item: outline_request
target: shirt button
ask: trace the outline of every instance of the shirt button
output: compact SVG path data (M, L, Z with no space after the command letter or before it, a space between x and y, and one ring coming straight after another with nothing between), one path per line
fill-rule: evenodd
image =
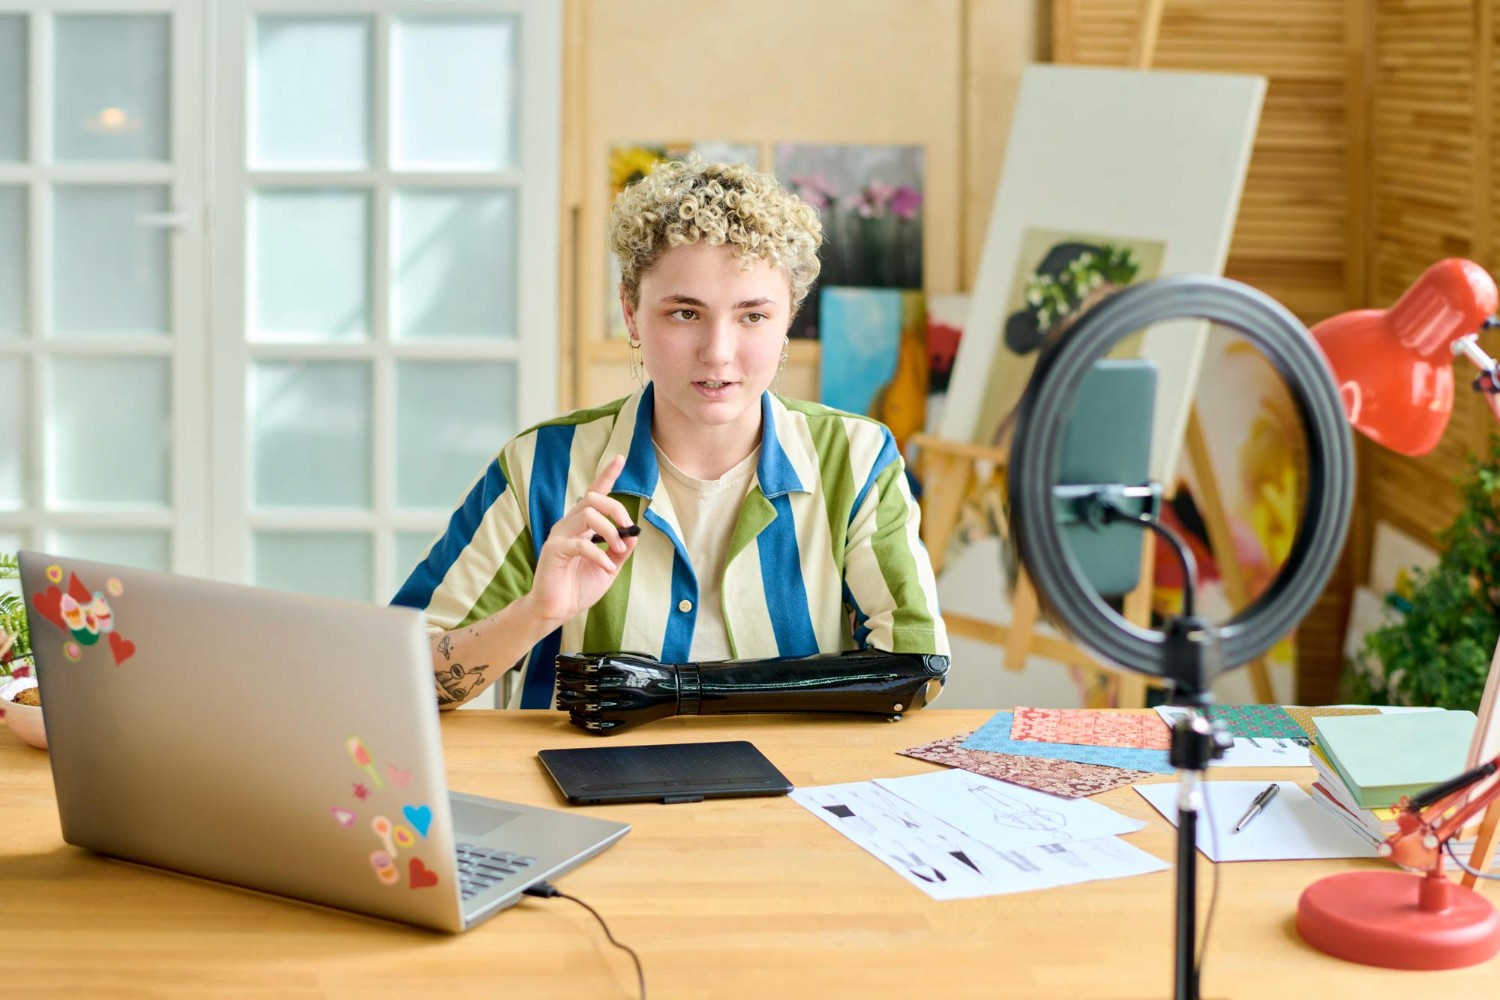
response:
M678 610L681 612L686 613L691 611L693 607L692 602L686 599L682 599L678 604Z

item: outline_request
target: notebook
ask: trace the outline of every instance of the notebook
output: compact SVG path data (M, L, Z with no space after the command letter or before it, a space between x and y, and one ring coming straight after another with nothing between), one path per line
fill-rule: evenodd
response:
M644 801L671 803L694 802L710 798L787 794L794 786L750 741L725 741L678 744L628 745L542 750L537 755L568 800L580 804Z
M623 823L447 791L428 636L415 610L328 600L25 551L20 562L63 835L68 843L127 860L287 897L451 932L463 931L519 900L526 886L556 877L613 844L630 829Z
M1390 806L1403 796L1413 795L1463 772L1477 717L1469 711L1434 711L1360 716L1320 716L1313 719L1318 736L1318 745L1361 809L1376 809Z

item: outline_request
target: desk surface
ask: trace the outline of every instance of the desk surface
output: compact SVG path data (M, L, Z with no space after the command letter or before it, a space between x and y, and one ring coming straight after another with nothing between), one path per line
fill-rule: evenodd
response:
M788 798L589 807L635 826L620 843L558 882L603 913L617 937L641 953L651 998L880 998L889 997L1164 998L1171 995L1173 872L966 901L936 903ZM468 934L451 937L283 901L105 859L62 843L46 757L0 729L0 993L19 996L538 997L630 998L637 994L630 958L608 944L594 919L569 901L528 899ZM1451 998L1493 995L1500 961L1446 973L1405 973L1365 968L1326 957L1302 943L1293 925L1301 888L1323 875L1377 862L1303 861L1222 864L1220 898L1203 977L1204 998L1296 997L1315 990L1320 1000L1390 995ZM612 738L616 744L750 738L799 786L921 773L935 767L894 751L979 726L989 712L926 710L897 723L784 717L672 719ZM536 748L597 744L553 713L466 711L444 715L442 727L451 786L457 790L567 809L533 755ZM1176 832L1128 786L1097 800L1149 824L1127 840L1171 861ZM1295 777L1307 784L1312 771L1235 770L1229 778ZM1200 917L1206 910L1212 869L1202 861Z

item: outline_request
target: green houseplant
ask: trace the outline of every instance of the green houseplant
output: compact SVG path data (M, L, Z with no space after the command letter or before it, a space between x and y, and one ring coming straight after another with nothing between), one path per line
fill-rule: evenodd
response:
M0 647L4 647L7 636L12 638L8 651L0 655L0 676L10 675L18 669L31 666L32 659L27 618L22 596L13 590L0 591L0 629L5 635L0 637ZM19 580L19 566L17 557L9 554L0 554L0 580Z
M1468 473L1458 481L1463 505L1455 521L1437 536L1442 550L1436 567L1414 571L1411 598L1402 604L1403 618L1368 634L1346 677L1349 699L1372 704L1440 706L1451 709L1477 710L1500 632L1500 437L1492 436L1487 457L1470 457Z

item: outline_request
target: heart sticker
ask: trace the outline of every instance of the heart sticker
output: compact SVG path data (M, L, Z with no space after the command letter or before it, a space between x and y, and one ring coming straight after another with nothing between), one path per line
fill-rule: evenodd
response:
M386 769L387 774L395 785L402 788L407 787L411 778L411 771L401 769L391 764L387 764Z
M411 889L417 889L436 886L439 880L435 873L426 868L420 858L412 858L409 863L409 879Z
M432 812L429 806L425 805L418 806L406 805L403 809L403 815L412 825L422 837L426 838L432 819Z
M75 574L70 574L68 594L81 604L86 604L93 600L93 594L82 582Z
M120 665L134 654L137 646L131 641L124 639L118 632L110 632L109 637L109 645L115 661L116 665Z
M43 592L32 595L32 604L45 619L64 631L68 630L61 614L60 605L63 594L56 586L50 586Z

